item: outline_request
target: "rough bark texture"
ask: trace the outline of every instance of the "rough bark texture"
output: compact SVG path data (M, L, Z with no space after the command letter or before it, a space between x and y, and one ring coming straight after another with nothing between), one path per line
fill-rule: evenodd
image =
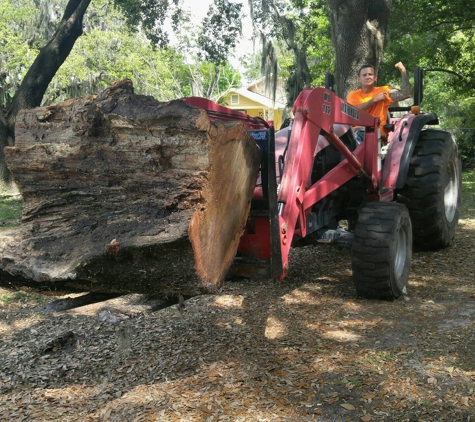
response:
M385 37L387 30L392 0L326 0L331 12L332 40L336 54L335 63L336 91L344 99L350 90L357 88L357 74L359 67L363 64L373 64L377 72L381 60Z
M97 97L73 99L57 105L19 112L16 125L16 145L5 149L8 164L23 195L25 204L20 228L0 234L0 284L28 285L40 290L49 289L108 292L142 292L189 296L218 289L234 256L246 220L260 161L260 151L244 125L211 123L206 112L178 100L161 104L151 97L134 95L130 81L121 81Z

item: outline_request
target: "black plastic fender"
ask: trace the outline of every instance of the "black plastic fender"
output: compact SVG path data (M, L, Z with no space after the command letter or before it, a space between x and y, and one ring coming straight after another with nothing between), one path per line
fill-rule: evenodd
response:
M412 156L420 133L425 125L434 125L439 123L437 115L433 113L428 113L426 114L422 114L415 116L414 120L410 128L401 158L397 180L395 188L400 189L404 187L408 174L410 162ZM397 134L395 134L395 139L397 139Z

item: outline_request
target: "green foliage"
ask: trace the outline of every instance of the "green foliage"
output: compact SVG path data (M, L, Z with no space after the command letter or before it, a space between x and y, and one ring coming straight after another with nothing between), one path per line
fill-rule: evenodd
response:
M35 16L36 12L33 2L29 0L14 2L4 1L0 2L0 105L4 105L8 104L15 92L22 77L37 55L38 51L30 46L36 26Z
M148 39L162 45L166 40L166 36L159 40L161 32L139 32L138 26L130 27L133 23L137 24L146 16L149 25L154 16L168 8L161 18L154 21L157 25L173 13L183 13L176 5L177 1L161 2L149 11L147 2L117 1L121 8L114 7L113 3L107 0L94 0L89 7L84 20L84 35L78 39L71 53L50 84L43 99L43 105L59 102L68 98L84 96L100 92L118 79L128 78L133 81L136 93L153 96L162 101L193 95L215 95L226 90L230 85L238 86L240 79L238 72L227 63L216 65L197 60L185 62L183 54L196 56L196 40L198 33L185 28L189 21L184 13L175 23L176 34L179 34L179 23L189 38L181 45L183 53L169 47L157 48ZM6 107L18 88L22 78L37 55L57 26L63 14L67 0L56 0L50 3L43 0L5 0L0 3L0 106ZM129 6L124 16L123 9ZM143 22L142 29L148 25Z
M45 297L37 293L33 293L20 291L11 292L4 294L0 294L0 303L6 305L14 303L26 303L28 302L41 303L45 301Z
M241 63L243 67L243 74L247 81L251 81L258 80L261 76L260 66L261 58L259 53L252 52L243 56Z
M213 99L221 96L221 94L230 88L239 88L241 85L241 74L228 63L225 63L220 65L208 62L204 62L197 62L190 70L193 74L193 78L197 85L195 85L193 95Z
M242 28L241 22L242 18L242 4L238 3L232 3L222 0L215 0L208 12L208 16L203 19L203 26L200 34L198 38L198 44L201 48L200 57L212 63L218 64L224 64L228 57L229 53L236 45L236 41L241 34Z
M442 128L452 133L456 140L458 145L464 169L475 168L475 98L461 95L453 88L452 81L456 77L449 74L437 72L428 72L426 76L425 90L423 104L423 110L427 111L434 112L438 115Z
M463 192L475 194L475 172L464 172L462 175L462 188Z
M70 55L56 75L47 91L44 101L48 103L58 102L67 98L86 95L99 92L109 86L117 79L129 78L133 81L136 93L140 94L151 95L160 100L169 100L190 94L189 81L186 67L181 57L169 49L156 50L147 42L121 28L111 31L107 32L96 30L79 39Z
M89 29L84 36L78 39L71 53L52 81L44 97L44 104L57 102L67 98L87 95L99 92L109 86L117 79L130 78L133 82L137 93L141 94L152 95L161 100L169 100L190 92L182 89L185 85L184 76L185 68L181 58L168 49L156 49L144 38L129 28L120 11L109 4L108 0L101 0L94 3L87 15L94 17L87 20Z
M385 51L385 63L391 67L391 63L397 59L401 60L410 68L418 66L445 72L452 74L455 78L448 80L451 87L458 93L463 95L468 93L472 95L475 91L475 38L475 5L464 0L393 0L390 25L390 41Z
M22 213L23 205L23 199L16 197L6 197L0 196L0 229L18 226L20 223Z
M475 87L475 4L461 0L394 0L391 12L389 44L386 46L384 59L380 71L380 81L396 81L397 73L394 69L394 63L401 60L410 71L417 66L427 70L423 105L423 110L437 113L442 127L451 132L456 138L461 154L464 168L473 168L475 164L475 109L474 105Z
M331 26L329 18L329 12L324 1L318 0L295 0L296 5L301 4L302 8L300 15L301 23L299 26L302 33L302 42L306 47L307 60L311 75L311 87L324 86L325 74L333 71L334 63L334 53L331 41Z
M205 96L209 98L217 92L223 92L231 85L236 86L241 81L238 73L227 63L218 66L205 61L185 62L183 54L190 56L193 50L193 39L186 30L186 19L182 22L186 36L181 39L181 48L184 54L170 47L155 48L144 35L130 29L120 10L111 6L107 0L98 0L90 9L88 15L88 31L76 43L71 54L57 73L45 94L44 103L49 104L61 101L68 98L82 96L100 92L118 79L128 78L132 80L136 94L150 95L161 101L165 101L193 95Z
M129 28L138 31L139 26L151 42L155 45L165 46L168 41L168 34L163 30L163 25L167 16L172 15L172 19L181 12L177 8L178 0L163 0L159 1L153 0L114 0L114 2L123 12Z
M301 90L307 87L323 85L326 72L331 72L334 60L334 55L331 45L331 39L329 13L325 2L321 0L261 1L252 1L252 16L255 28L262 40L263 49L261 71L267 75L276 72L281 76L287 79L288 103L291 105ZM249 63L255 63L251 59Z

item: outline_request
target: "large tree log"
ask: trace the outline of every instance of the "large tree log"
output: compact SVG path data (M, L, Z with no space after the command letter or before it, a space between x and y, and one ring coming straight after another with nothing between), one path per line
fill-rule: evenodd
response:
M74 291L162 293L171 296L214 292L219 288L234 257L248 214L260 162L260 150L242 123L211 123L205 111L180 101L161 103L150 97L134 95L130 81L121 81L99 95L83 99L72 99L60 104L19 112L16 124L16 146L4 149L8 163L25 202L21 227L0 233L0 285L28 286L40 290L50 289Z

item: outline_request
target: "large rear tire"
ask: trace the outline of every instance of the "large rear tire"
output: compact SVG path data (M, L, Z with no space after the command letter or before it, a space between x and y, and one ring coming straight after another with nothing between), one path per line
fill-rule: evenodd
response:
M411 160L405 187L398 192L397 201L406 205L411 216L413 231L414 245L423 250L436 250L449 246L453 240L458 222L461 202L461 164L457 146L453 138L449 133L438 130L424 130L419 137Z
M366 205L362 210L359 215L354 236L354 241L352 249L352 259L353 279L358 294L365 297L390 300L398 298L402 293L407 285L412 257L412 233L411 222L408 210L404 205L398 203L374 202Z

